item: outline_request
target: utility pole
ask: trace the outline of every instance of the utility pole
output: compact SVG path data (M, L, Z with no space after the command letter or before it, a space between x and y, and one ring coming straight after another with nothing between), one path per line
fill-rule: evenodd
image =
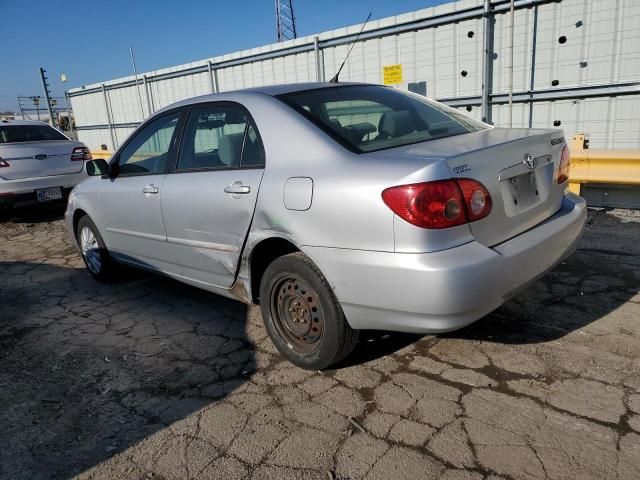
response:
M139 87L137 71L135 62L134 53L131 45L129 45L130 54L134 76L135 82L135 86L139 100L141 111L141 121L144 121L145 117L143 103L142 98Z
M36 108L37 116L38 120L40 120L40 114L39 109L40 97L38 96L34 96L30 97L33 103L33 104Z
M49 122L51 126L56 127L56 124L51 103L51 97L49 89L49 85L47 82L47 77L45 76L46 70L40 66L40 73L44 92L47 108L49 115Z
M17 96L19 110L20 112L21 119L24 120L24 113L23 109L22 100L20 96Z

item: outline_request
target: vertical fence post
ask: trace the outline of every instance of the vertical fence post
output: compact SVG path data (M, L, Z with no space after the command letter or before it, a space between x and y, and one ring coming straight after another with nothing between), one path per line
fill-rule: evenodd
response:
M509 114L509 128L513 127L513 99L514 77L514 31L515 9L514 0L511 0L510 9L510 35L509 58L509 92L508 96Z
M492 77L492 48L493 26L492 24L493 18L491 14L491 0L484 0L483 23L483 63L482 61L483 71L482 91L481 100L481 112L482 122L491 123L491 113L490 96Z
M116 145L112 121L111 117L109 104L106 91L105 85L101 83L101 87L103 94L105 105L110 135L112 143L112 150L115 151L117 147Z
M323 81L323 75L322 60L321 53L319 45L319 39L316 35L314 38L314 48L316 64L316 80L319 82Z
M208 64L208 69L210 81L211 91L211 93L219 93L219 86L218 81L217 72L213 67L212 63L209 59Z
M148 81L146 75L143 75L143 83L145 92L146 100L148 111L150 116L154 111L152 104L149 88Z
M214 86L216 93L220 93L220 89L218 75L218 70L214 68L213 72Z
M530 94L528 127L531 128L533 127L533 112L534 106L533 97L533 93L535 86L535 77L536 59L537 39L538 17L538 8L537 4L534 8L534 14L533 33L532 42L531 65L530 85L529 90Z

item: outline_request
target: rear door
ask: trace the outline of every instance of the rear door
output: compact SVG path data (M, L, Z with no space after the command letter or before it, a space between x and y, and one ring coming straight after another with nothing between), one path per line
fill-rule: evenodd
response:
M112 161L111 168L115 169L115 178L103 178L99 191L99 201L97 207L100 211L103 224L101 231L112 254L124 260L136 263L144 267L170 272L175 270L163 223L160 198L169 164L175 156L179 127L182 110L174 110L152 120L133 135L116 155Z
M0 124L0 158L8 163L9 167L3 167L1 174L2 178L9 180L79 173L83 167L83 160L75 161L70 159L74 148L85 146L81 143L71 140L55 129L45 124L14 124Z
M175 260L181 269L181 275L192 281L227 289L233 284L240 255L251 223L264 168L264 150L257 130L248 112L239 104L224 102L191 109L183 133L179 155L175 168L166 178L161 194L163 215L168 241Z

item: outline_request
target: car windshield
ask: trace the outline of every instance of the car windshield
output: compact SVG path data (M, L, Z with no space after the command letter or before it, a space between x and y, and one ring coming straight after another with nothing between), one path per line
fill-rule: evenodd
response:
M358 153L369 152L482 130L490 127L453 109L427 99L423 99L390 87L358 85L303 91L281 95L277 97L306 117L347 148Z
M15 143L37 141L68 140L65 136L53 128L46 125L0 125L0 144L9 143Z

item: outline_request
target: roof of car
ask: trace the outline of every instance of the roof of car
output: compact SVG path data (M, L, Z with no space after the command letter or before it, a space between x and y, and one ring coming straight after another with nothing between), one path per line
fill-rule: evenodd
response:
M334 83L328 82L307 82L301 83L280 84L227 91L188 98L167 106L154 113L157 114L176 107L212 101L225 100L234 99L234 95L239 94L243 95L248 94L254 94L274 96L296 92L326 88L336 88L345 86L366 85L374 85L365 83L347 82Z

